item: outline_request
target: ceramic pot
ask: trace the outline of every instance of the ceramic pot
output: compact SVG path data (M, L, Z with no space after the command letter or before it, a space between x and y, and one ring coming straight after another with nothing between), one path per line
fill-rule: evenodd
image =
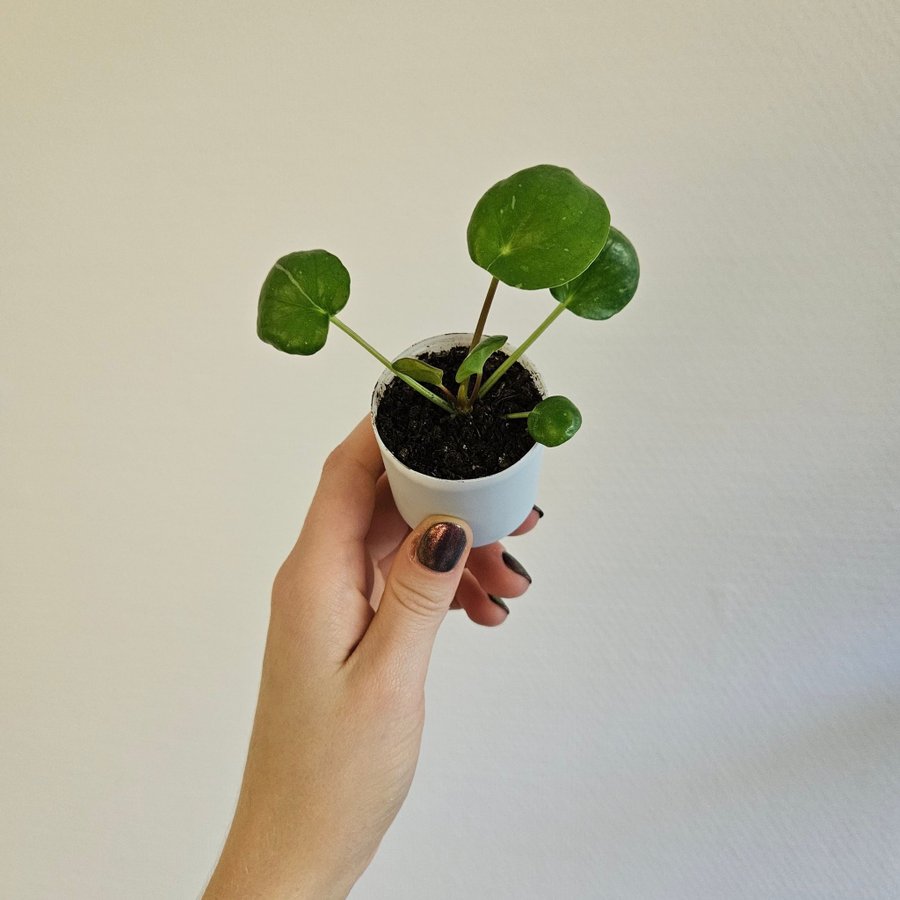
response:
M536 502L543 446L537 443L518 461L506 469L493 475L470 479L448 480L427 475L411 469L402 463L383 443L377 429L377 410L386 387L395 377L391 371L384 370L372 394L371 411L374 431L384 462L387 476L397 508L411 528L430 515L448 515L465 520L472 527L474 547L489 544L508 535L523 522ZM416 357L428 352L445 350L470 344L472 334L452 333L425 339L406 349L395 358ZM542 397L548 396L545 385L530 361L524 355L518 360L533 377ZM514 348L508 344L501 349L510 354Z

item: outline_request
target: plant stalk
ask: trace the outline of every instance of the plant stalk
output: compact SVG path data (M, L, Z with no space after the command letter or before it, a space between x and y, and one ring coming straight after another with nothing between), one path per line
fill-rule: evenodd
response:
M481 387L480 396L484 396L519 358L537 339L568 307L568 302L559 302L557 306L524 342L518 347L513 352L494 372Z
M466 390L466 382L459 383L459 385L455 399L455 407L459 410L463 409L468 401L468 398Z
M476 328L469 350L474 349L482 338L488 314L499 283L498 277L492 277L482 308ZM483 377L483 373L479 372L476 377L471 392L471 403L476 400L480 391Z
M481 311L471 343L469 348L470 352L477 346L483 335L486 322L499 281L497 277L492 277Z
M519 419L528 418L531 413L529 412L520 412L518 413L513 413L505 415L504 418L509 419Z
M335 315L329 315L330 320L339 328L377 359L382 365L407 384L414 390L452 415L455 411L451 405L410 377L395 370L392 363L380 353L351 328L344 323Z

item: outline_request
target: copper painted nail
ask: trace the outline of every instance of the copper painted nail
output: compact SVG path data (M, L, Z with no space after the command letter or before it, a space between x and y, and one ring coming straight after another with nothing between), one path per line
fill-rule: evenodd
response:
M417 559L428 568L437 572L447 572L453 569L459 561L465 551L467 542L466 533L462 527L454 523L446 522L439 522L434 524L420 537L416 551Z

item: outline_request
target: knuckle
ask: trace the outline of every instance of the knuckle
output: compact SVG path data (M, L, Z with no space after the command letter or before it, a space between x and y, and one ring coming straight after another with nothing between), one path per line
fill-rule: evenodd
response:
M325 475L342 470L346 464L347 458L346 451L342 444L334 448L327 456L322 466L322 474Z
M296 581L290 557L288 557L281 565L275 575L272 586L271 596L273 605L278 605L288 600L294 592L294 588Z
M270 614L279 616L279 620L293 620L308 607L307 597L308 592L305 588L307 580L289 556L278 570L273 580L270 598Z
M357 479L361 477L368 480L368 474L357 458L345 448L344 444L340 444L330 452L323 463L320 475L320 481L331 480L335 482L344 482L349 479Z
M412 579L401 577L394 582L393 592L398 603L411 613L417 616L430 619L443 611L446 604L442 597L429 589L428 585Z

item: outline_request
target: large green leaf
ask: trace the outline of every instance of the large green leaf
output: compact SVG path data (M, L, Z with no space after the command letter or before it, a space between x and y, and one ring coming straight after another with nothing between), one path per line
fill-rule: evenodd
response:
M564 284L582 273L598 255L606 242L610 220L606 203L599 194L579 180L570 170L550 165L538 165L519 172L491 187L476 204L467 231L468 250L474 262L508 285L526 289L540 289Z
M569 310L579 316L595 320L607 319L623 309L635 294L639 279L639 261L634 247L626 236L614 228L610 228L608 240L601 253L586 271L570 282L551 289L552 295L559 301L567 304Z
M504 335L485 337L468 354L460 365L455 375L455 381L459 384L471 376L481 374L486 363L492 354L506 344L508 337Z
M262 340L287 353L309 355L318 351L326 343L330 314L335 314L345 306L350 293L350 278L346 269L337 257L323 250L310 250L292 253L280 258L270 271L263 284L259 299L257 333Z
M582 423L582 416L573 402L560 394L543 399L530 413L527 420L528 431L535 441L549 447L557 446L569 440L579 429Z

